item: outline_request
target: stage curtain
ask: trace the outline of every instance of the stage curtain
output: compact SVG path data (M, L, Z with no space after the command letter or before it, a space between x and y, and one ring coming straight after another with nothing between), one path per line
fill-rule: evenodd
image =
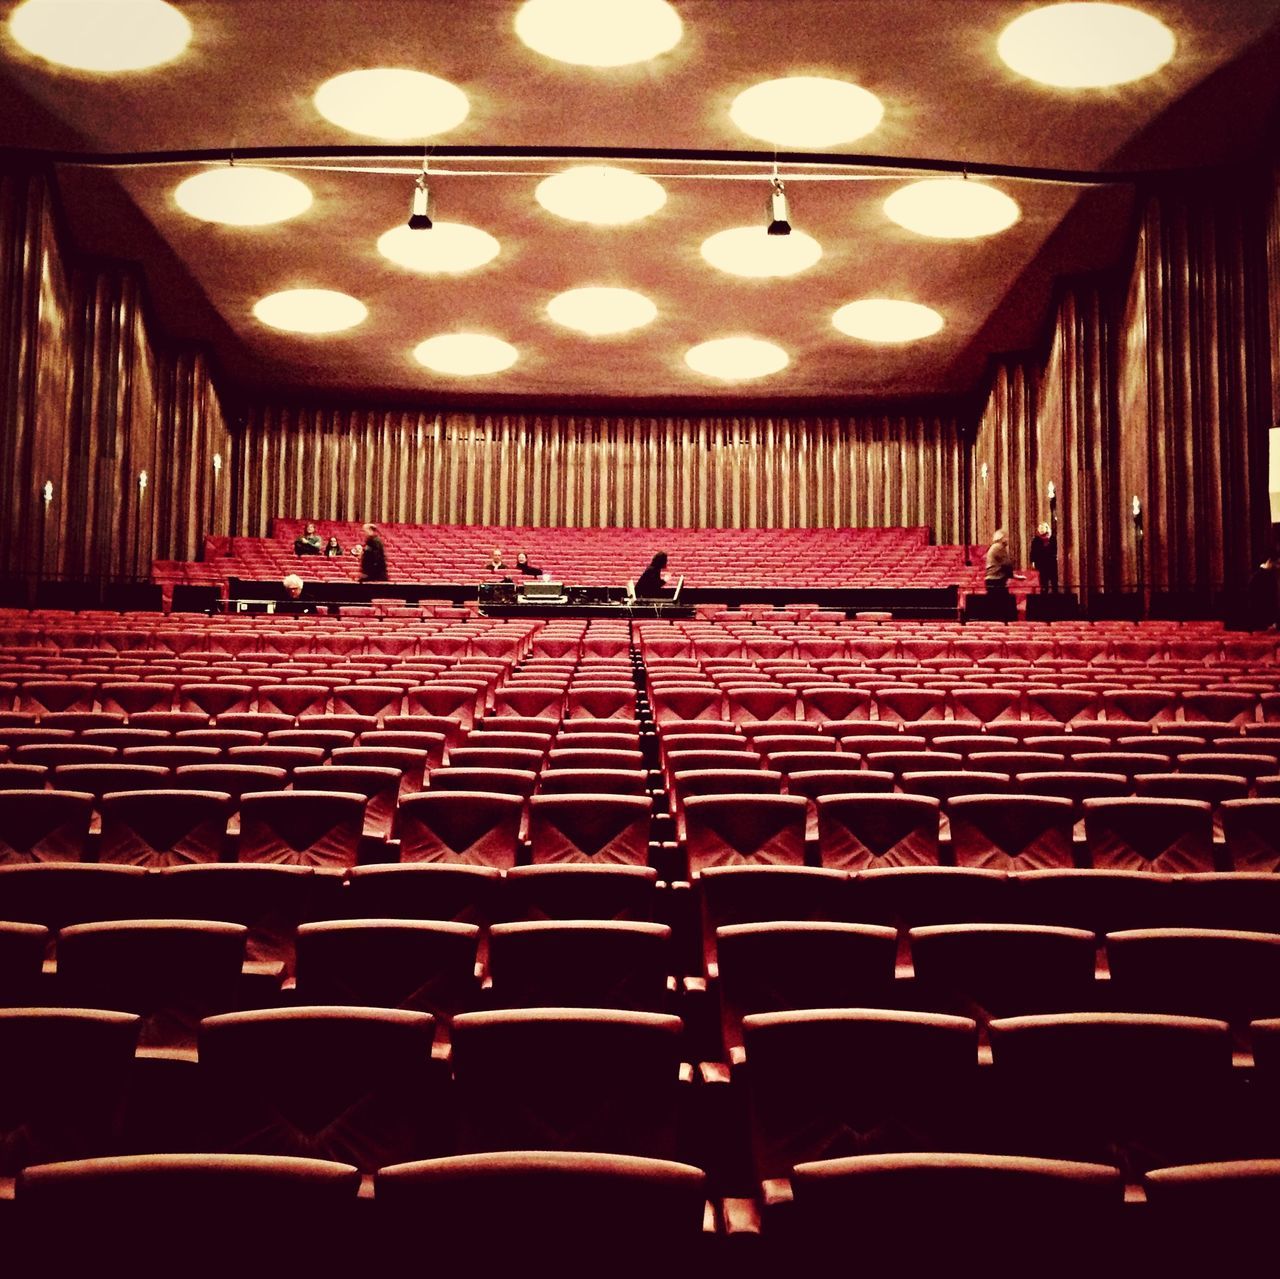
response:
M964 440L954 416L888 413L844 416L651 417L495 414L251 405L236 435L236 533L265 536L274 517L507 526L805 527L931 525L939 542L955 542L961 535Z
M216 493L211 462L214 452L228 460L230 448L222 407L203 353L159 343L147 322L143 285L136 269L124 265L76 263L59 241L54 190L43 170L0 168L0 293L4 318L0 330L0 389L7 426L0 437L0 480L7 494L0 540L0 571L6 574L105 578L149 575L153 558L196 558L207 533L227 531L230 491ZM42 500L46 480L52 483L52 500Z

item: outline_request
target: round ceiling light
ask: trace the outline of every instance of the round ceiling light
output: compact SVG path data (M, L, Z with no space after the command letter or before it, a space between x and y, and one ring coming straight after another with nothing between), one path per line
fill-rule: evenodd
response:
M599 225L622 225L649 216L666 203L666 190L655 180L622 168L593 165L570 168L547 178L538 184L535 194L539 203L550 212L565 219Z
M685 355L685 361L694 371L721 381L742 381L755 379L778 372L789 364L789 357L784 349L771 342L749 336L736 336L707 341L690 348Z
M25 0L10 15L9 26L13 38L27 51L53 64L95 72L136 71L169 62L185 50L193 33L188 19L166 0Z
M941 330L944 324L943 317L931 308L914 302L880 298L868 298L849 303L835 312L833 322L836 328L847 335L869 342L886 344L903 343L925 338Z
M1054 3L1025 13L1006 26L998 38L997 51L1007 65L1022 76L1056 87L1077 88L1104 87L1128 83L1156 73L1174 57L1177 39L1159 19L1127 5L1095 2Z
M356 298L341 292L325 289L296 288L278 292L262 298L254 305L253 313L259 321L273 328L295 333L320 334L342 331L361 323L368 314L366 306Z
M551 299L547 306L548 315L558 324L592 336L601 336L625 333L651 323L657 314L657 307L647 296L630 289L614 287L583 287L562 292Z
M205 221L237 226L261 226L288 220L307 210L312 203L312 193L305 183L287 174L264 168L242 167L222 167L203 171L186 179L175 189L174 197L178 205L190 215Z
M450 82L420 71L401 68L373 68L347 72L327 80L314 94L314 104L322 116L351 133L387 140L409 140L438 134L453 128L465 119L469 111L469 103L465 93Z
M737 127L746 135L782 146L822 149L857 140L877 128L883 116L883 106L875 95L851 82L820 77L794 76L763 82L739 93L730 108L730 116Z
M404 267L425 274L462 274L484 265L498 255L501 246L495 238L479 228L465 224L436 221L430 231L414 230L405 225L398 225L378 237L377 248L383 256Z
M992 235L1007 229L1019 219L1021 213L1018 203L995 187L962 178L938 178L918 181L897 189L884 202L885 213L895 223L918 234L938 239L969 239Z
M499 338L479 333L451 333L437 335L418 344L413 353L415 359L424 366L439 373L468 376L496 373L511 367L516 361L519 353L515 347Z
M802 231L793 230L786 236L770 236L763 225L733 228L716 233L706 239L701 246L701 254L709 264L725 272L739 276L755 278L771 278L795 275L816 263L822 257L822 248L816 240Z
M616 67L647 61L673 48L680 40L684 29L678 13L667 0L612 0L606 5L597 0L526 0L515 16L515 30L521 41L538 53L562 62L595 67Z

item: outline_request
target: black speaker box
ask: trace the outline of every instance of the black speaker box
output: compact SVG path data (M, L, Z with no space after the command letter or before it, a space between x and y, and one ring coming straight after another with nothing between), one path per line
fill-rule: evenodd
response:
M964 610L965 620L1013 622L1017 620L1017 604L1014 596L1006 592L995 592L991 593L972 593L965 596Z

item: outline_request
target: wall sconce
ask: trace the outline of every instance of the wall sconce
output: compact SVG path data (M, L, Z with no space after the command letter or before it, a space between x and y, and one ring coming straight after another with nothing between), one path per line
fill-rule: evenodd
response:
M1056 502L1056 487L1054 482L1050 480L1047 486L1047 496L1050 503Z
M139 471L138 480L138 486L140 495L144 495L148 485L149 479L146 469Z
M46 480L43 485L41 495L46 508L52 502L54 494L54 488L52 480Z
M1135 522L1140 522L1142 518L1142 504L1136 495L1132 497L1132 516Z
M219 476L223 466L223 460L220 453L215 453L212 457L212 466L216 480Z
M982 483L985 485L988 481L989 469L987 462L983 461L980 465L980 470L979 472Z

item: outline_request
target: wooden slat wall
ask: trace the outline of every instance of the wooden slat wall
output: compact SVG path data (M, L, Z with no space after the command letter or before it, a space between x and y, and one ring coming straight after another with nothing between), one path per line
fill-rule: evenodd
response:
M6 499L0 505L0 573L101 577L146 575L154 558L196 558L206 533L227 530L231 499L225 476L215 493L211 457L230 458L230 444L220 402L201 352L166 349L148 330L139 275L130 267L80 267L66 258L55 231L52 190L44 173L16 169L0 172L0 409L0 479ZM40 494L46 479L53 482L53 499L46 508ZM145 469L149 485L141 489L137 478Z
M1063 573L1084 591L1135 589L1139 578L1131 503L1136 495L1144 509L1144 584L1149 591L1212 591L1241 588L1268 539L1266 438L1280 397L1280 218L1275 173L1156 193L1146 203L1132 268L1118 288L1114 277L1075 282L1056 309L1049 355L1034 377L1025 358L998 365L975 441L973 488L976 532L980 540L1003 523L1021 557L1036 524L1047 516L1046 485L1053 478L1059 492ZM983 460L990 472L986 488L980 478Z
M932 525L939 542L960 539L963 435L953 417L886 414L843 417L611 417L446 413L261 405L250 409L236 439L237 534L264 535L273 516L477 525L750 527Z

